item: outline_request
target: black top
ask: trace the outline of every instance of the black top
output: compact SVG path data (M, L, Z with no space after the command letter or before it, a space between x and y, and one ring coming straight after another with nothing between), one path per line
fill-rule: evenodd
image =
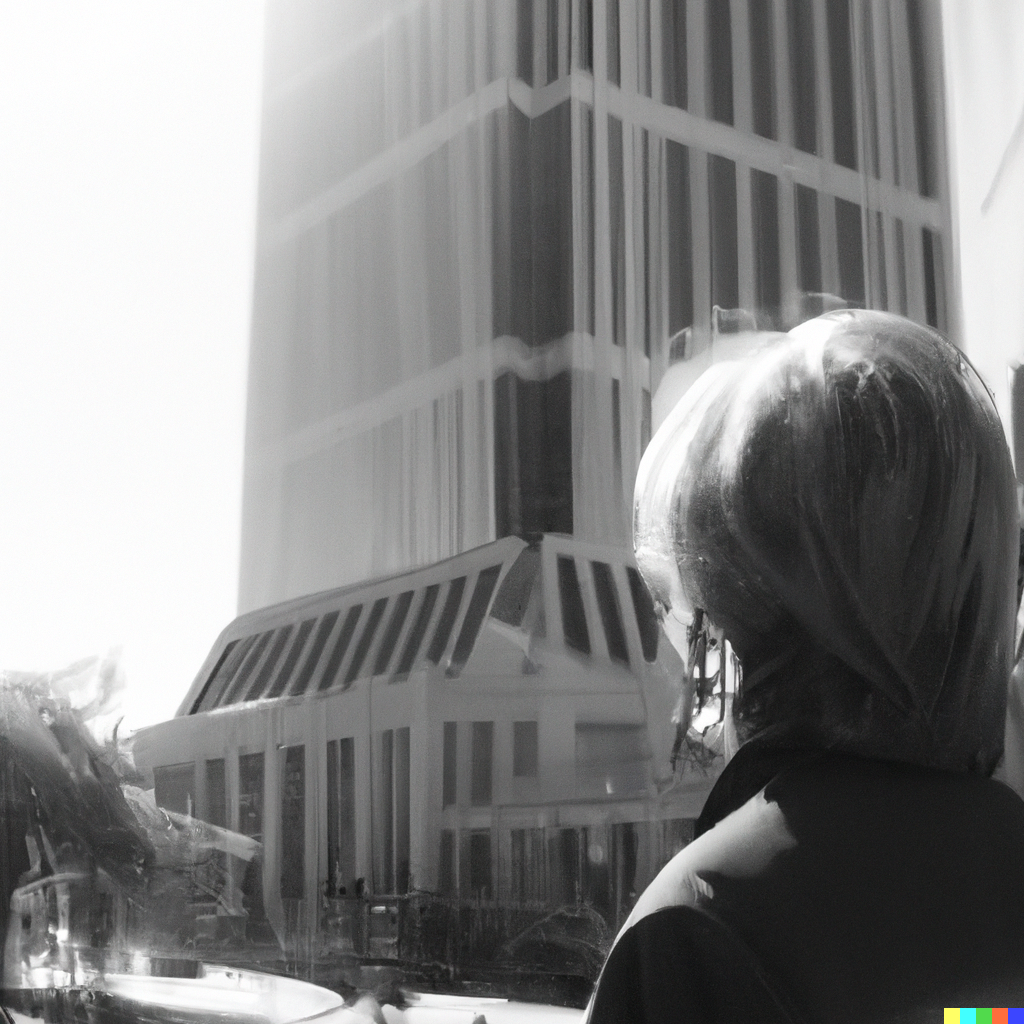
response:
M704 832L668 864L642 896L607 959L589 1012L590 1024L679 1021L688 1024L735 1021L859 1024L937 1021L944 1006L1024 1006L1024 803L1006 786L983 777L831 753L759 751L755 745L742 747L712 792L699 826Z

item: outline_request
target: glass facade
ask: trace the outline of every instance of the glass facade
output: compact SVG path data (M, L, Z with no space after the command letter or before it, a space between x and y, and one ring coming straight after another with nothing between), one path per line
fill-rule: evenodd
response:
M622 508L650 428L644 407L671 363L708 350L723 329L786 329L807 316L846 304L891 308L944 329L950 325L949 222L935 5L903 0L880 6L837 0L562 0L383 2L361 13L330 3L280 3L269 12L240 597L242 609L428 563L505 535L556 531L599 543L629 543L628 518Z

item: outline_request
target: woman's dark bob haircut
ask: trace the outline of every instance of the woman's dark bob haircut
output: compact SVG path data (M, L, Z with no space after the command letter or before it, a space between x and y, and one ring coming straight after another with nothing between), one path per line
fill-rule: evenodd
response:
M744 669L733 713L741 741L755 736L962 771L991 773L1002 752L1006 694L1013 650L1018 540L1016 489L1010 457L993 400L973 367L955 347L934 332L895 315L846 309L809 321L746 360L714 365L684 396L653 439L642 460L635 491L634 534L637 562L656 600L667 610L702 608L733 644Z

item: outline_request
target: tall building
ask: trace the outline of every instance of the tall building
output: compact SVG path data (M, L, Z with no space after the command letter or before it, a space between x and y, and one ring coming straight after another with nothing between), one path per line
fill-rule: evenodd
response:
M891 309L957 334L938 5L921 0L376 0L269 0L258 233L250 370L240 594L240 610L431 563L509 534L564 533L588 542L628 546L632 479L652 426L652 399L672 362L712 353L726 332L784 329L821 309L846 304Z

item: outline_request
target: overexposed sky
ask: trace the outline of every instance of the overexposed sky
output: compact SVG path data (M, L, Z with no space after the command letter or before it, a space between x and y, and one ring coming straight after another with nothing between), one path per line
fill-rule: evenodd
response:
M235 615L246 363L251 292L263 14L260 0L175 0L170 4L131 0L0 0L0 668L46 670L121 644L129 683L126 726L139 725L171 716L217 634Z

